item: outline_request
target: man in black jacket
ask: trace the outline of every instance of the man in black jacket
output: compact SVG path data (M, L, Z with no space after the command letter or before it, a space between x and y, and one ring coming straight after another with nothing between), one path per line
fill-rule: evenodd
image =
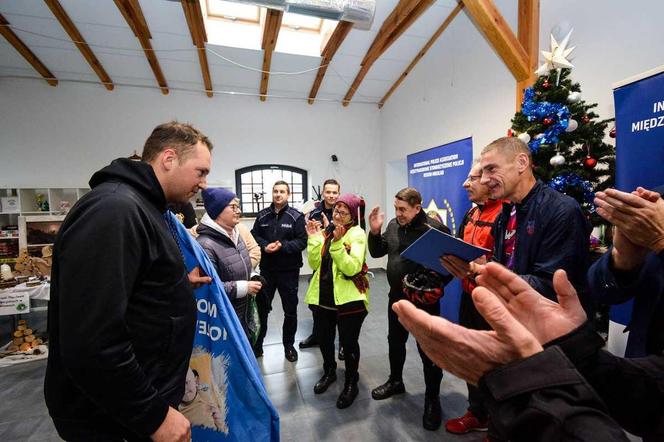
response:
M553 272L563 268L578 291L583 292L586 285L586 272L588 268L589 241L591 226L577 202L572 198L549 187L534 177L532 169L532 158L528 146L516 137L503 137L492 142L482 150L481 158L482 174L481 183L489 188L491 198L512 201L503 205L503 210L496 220L492 233L495 242L493 258L518 274L540 293L550 299L556 300L552 285ZM443 264L452 274L461 279L471 277L480 271L481 263L468 263L451 256L443 258Z
M287 205L290 192L289 184L284 181L278 181L273 184L272 195L273 203L258 213L251 233L259 244L262 252L260 267L261 274L267 282L256 299L261 326L258 338L254 346L254 352L257 358L263 355L263 342L267 332L267 322L275 292L279 291L284 312L284 319L282 331L282 339L286 359L291 362L298 360L298 354L293 345L297 328L297 296L299 280L299 269L303 266L302 251L306 248L307 238L303 213Z
M482 268L477 280L480 286L471 293L475 305L492 327L492 331L471 330L427 314L404 301L394 307L403 325L414 334L424 349L438 365L471 383L478 384L488 398L492 422L504 438L514 441L628 441L621 427L648 440L663 440L664 434L664 358L662 354L632 359L617 357L603 350L604 340L592 330L573 287L562 270L556 272L552 283L559 303L544 298L517 275L493 262ZM664 251L657 256L664 262Z
M54 246L50 307L48 313L50 348L45 383L46 403L59 435L67 441L113 441L130 440L189 441L189 421L176 410L183 396L186 375L193 342L196 309L191 283L209 282L209 278L200 276L198 267L188 275L167 212L167 203L185 203L200 189L205 188L210 166L212 144L204 135L189 125L173 122L157 126L145 143L142 163L120 158L94 174L90 181L91 191L78 201L63 222Z
M387 276L390 287L388 309L388 334L390 375L386 383L372 390L372 399L381 400L406 391L401 377L406 356L406 342L408 338L408 331L401 325L392 309L393 304L405 298L402 281L404 276L421 268L420 264L401 258L400 254L431 227L450 233L448 228L434 219L427 216L422 207L422 197L416 189L409 187L401 190L396 194L394 202L396 217L389 222L385 232L381 235L381 230L385 217L378 207L374 207L369 216L370 232L368 238L368 248L372 257L377 258L388 255ZM435 431L441 425L442 413L439 397L442 372L421 349L418 342L418 350L421 356L426 387L423 425L425 429ZM432 315L440 315L440 305L437 301L432 304L418 307Z

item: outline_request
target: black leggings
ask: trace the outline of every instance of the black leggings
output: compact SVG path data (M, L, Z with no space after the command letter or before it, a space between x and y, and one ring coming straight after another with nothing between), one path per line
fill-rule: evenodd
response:
M390 371L390 379L397 381L402 381L403 369L406 357L406 344L409 334L399 321L397 316L392 309L392 305L396 302L405 298L402 292L391 291L389 295L388 312L388 336ZM440 391L440 385L443 376L442 369L436 366L422 350L418 343L417 347L422 361L425 384L425 396L432 399L438 398ZM440 307L438 301L434 304L422 307L417 307L432 315L438 316L440 313Z
M345 356L344 360L346 369L345 376L346 382L356 382L358 378L358 369L360 356L359 337L362 324L367 314L366 310L352 313L339 315L337 311L313 306L314 328L324 362L324 370L329 370L336 369L335 348L334 344L337 325L338 324L340 339L340 344L344 349Z

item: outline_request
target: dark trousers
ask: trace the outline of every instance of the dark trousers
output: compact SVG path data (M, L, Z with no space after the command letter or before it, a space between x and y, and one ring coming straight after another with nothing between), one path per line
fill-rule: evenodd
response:
M396 302L406 298L401 291L391 291L389 295L388 312L388 338L390 370L390 378L393 380L402 380L403 367L405 362L406 354L406 344L409 333L400 323L396 314L392 309L392 305ZM425 396L431 399L438 398L440 391L440 385L443 375L442 369L436 366L422 350L418 343L417 347L422 361L425 384ZM417 307L430 314L438 316L440 313L440 304L437 302L431 305Z
M269 313L272 309L272 302L278 289L284 312L284 320L282 330L282 341L285 346L293 345L295 336L297 329L297 307L298 299L297 295L299 280L299 269L276 272L261 272L261 276L265 278L266 284L262 289L256 299L258 312L261 325L260 331L254 348L262 348L263 342L267 332L268 317Z
M346 369L345 374L346 383L357 382L360 355L359 336L362 324L367 314L366 310L353 313L339 315L337 311L321 308L317 306L313 308L314 324L314 328L321 353L324 359L324 371L336 369L335 348L334 344L337 325L339 330L339 337L340 345L344 348L345 356L344 360Z
M463 292L461 296L459 315L459 324L465 327L476 330L491 330L490 326L477 310L473 302L470 294ZM467 383L468 393L468 399L469 405L468 409L474 416L483 421L488 418L488 411L486 399L479 388L471 384Z

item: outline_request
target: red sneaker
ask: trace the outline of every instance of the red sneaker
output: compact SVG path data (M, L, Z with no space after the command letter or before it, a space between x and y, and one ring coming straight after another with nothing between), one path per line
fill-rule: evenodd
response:
M488 420L480 421L469 411L463 416L458 418L447 420L445 424L445 427L448 432L456 434L464 434L473 431L488 431Z

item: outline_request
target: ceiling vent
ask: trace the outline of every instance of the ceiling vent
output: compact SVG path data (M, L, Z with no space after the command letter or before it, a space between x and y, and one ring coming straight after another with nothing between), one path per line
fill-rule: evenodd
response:
M361 29L370 29L375 12L376 0L227 0L232 2L280 10L285 12L317 17L319 18L338 21L346 21L354 23L354 27Z

